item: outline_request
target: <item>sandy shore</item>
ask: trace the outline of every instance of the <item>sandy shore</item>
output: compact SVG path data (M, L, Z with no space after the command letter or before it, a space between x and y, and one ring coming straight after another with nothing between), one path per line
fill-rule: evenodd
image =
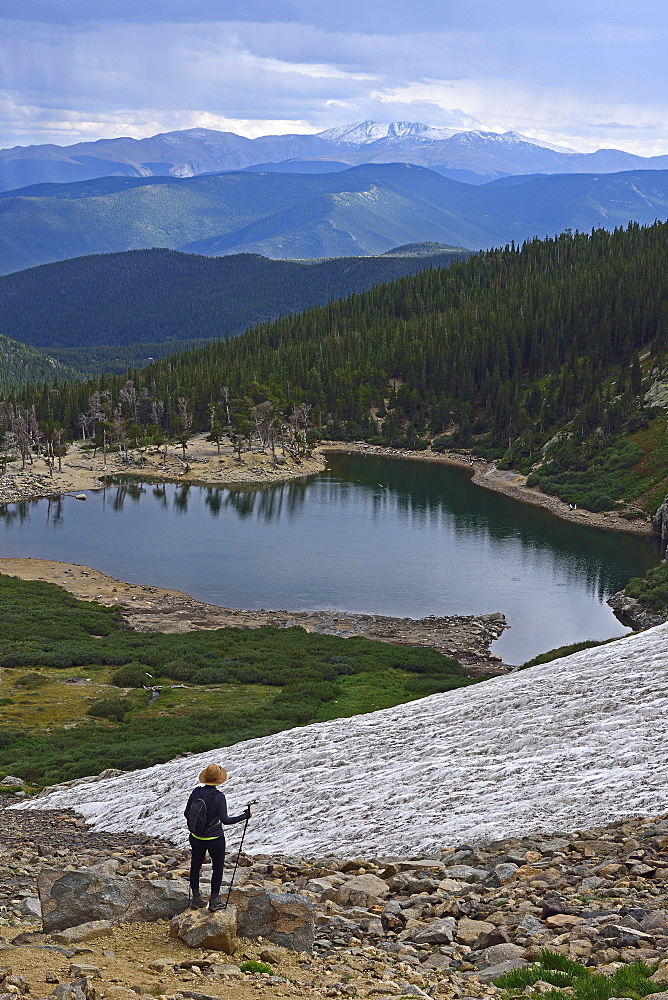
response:
M74 443L62 461L62 472L55 471L50 477L48 466L42 458L36 459L22 471L17 461L10 465L5 476L0 477L0 503L9 503L102 488L105 477L123 475L212 486L264 485L319 473L325 468L325 459L319 455L298 462L279 453L279 465L274 465L270 453L243 453L242 462L238 461L230 446L222 447L219 455L215 444L205 441L205 434L198 434L190 442L184 463L181 448L169 448L166 461L156 449L132 450L129 463L122 461L118 453L107 454L105 463L100 452L95 457L81 448L81 442Z
M542 507L561 519L611 531L618 531L650 537L653 533L650 517L643 516L630 521L615 511L595 513L584 510L571 510L567 504L558 499L526 486L527 477L514 470L502 470L484 460L455 452L414 451L383 448L358 442L354 443L325 442L317 451L324 456L332 452L352 453L404 460L409 459L426 462L453 465L469 469L474 484L506 495L518 501Z
M203 603L181 592L148 585L137 585L120 581L91 568L74 564L35 559L0 558L0 573L28 580L41 580L57 584L80 599L100 601L103 605L119 607L127 626L138 631L180 633L198 629L212 629L226 627L255 628L268 625L279 627L299 626L307 631L344 637L359 636L399 645L430 647L458 659L471 675L505 671L497 654L490 652L490 645L507 627L503 615L429 617L419 620L364 614L319 611L309 612L237 610Z
M122 462L118 454L107 455L106 465L99 454L94 458L82 449L80 442L73 444L62 462L62 472L51 475L43 459L36 459L22 471L15 462L0 480L0 504L65 494L74 494L101 488L106 477L124 475L209 486L261 486L320 473L327 467L327 453L337 452L370 455L401 460L410 459L469 468L474 484L506 495L518 501L542 507L561 519L607 530L646 536L653 534L650 518L644 516L629 520L616 511L595 513L584 510L571 510L567 503L525 485L527 477L513 470L500 470L492 463L455 452L414 451L383 448L360 442L351 443L325 442L316 448L312 457L298 462L281 454L275 466L269 453L244 453L242 461L238 462L229 445L221 447L221 452L201 434L192 438L184 464L179 449L171 448L166 460L155 449L131 452L129 463Z

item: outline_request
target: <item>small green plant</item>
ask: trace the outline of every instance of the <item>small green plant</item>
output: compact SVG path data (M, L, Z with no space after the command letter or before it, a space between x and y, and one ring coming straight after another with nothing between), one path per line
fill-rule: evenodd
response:
M247 960L240 965L240 969L242 972L255 973L265 973L270 975L274 974L273 969L267 964L263 962L252 960Z
M640 1000L651 994L661 992L663 987L652 982L649 977L653 974L654 969L641 962L624 965L609 976L598 973L560 954L544 949L540 954L538 963L506 974L495 979L495 985L509 991L521 991L539 981L547 982L555 987L554 991L547 992L544 996L548 1000L564 1000L560 990L571 987L575 1000L608 1000L612 997L622 997Z

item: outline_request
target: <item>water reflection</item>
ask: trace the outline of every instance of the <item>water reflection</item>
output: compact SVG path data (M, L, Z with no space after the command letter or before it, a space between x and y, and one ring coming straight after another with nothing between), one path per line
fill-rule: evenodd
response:
M350 610L411 617L503 611L514 627L499 642L499 651L511 662L520 662L549 647L590 637L603 638L624 632L603 602L606 596L659 561L653 546L643 538L611 534L553 518L545 511L471 485L465 470L422 463L333 455L327 474L268 487L224 488L117 480L82 504L69 497L1 507L2 554L56 559L91 565L118 578L173 587L206 601L234 607Z

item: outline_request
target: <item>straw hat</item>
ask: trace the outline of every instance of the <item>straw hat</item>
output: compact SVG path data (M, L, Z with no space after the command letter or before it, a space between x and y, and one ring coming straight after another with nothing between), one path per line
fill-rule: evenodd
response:
M227 773L224 768L217 764L208 764L199 776L199 781L203 784L218 786L227 780Z

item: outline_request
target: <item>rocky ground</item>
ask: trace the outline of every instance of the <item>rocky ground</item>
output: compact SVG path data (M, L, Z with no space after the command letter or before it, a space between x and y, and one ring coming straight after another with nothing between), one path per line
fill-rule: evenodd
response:
M316 941L313 955L293 953L260 940L240 941L233 956L191 948L169 937L167 921L118 925L83 943L62 943L41 933L36 884L37 874L57 868L74 871L111 858L115 872L133 879L184 879L188 853L156 837L92 833L71 811L19 812L0 809L0 992L11 1000L23 994L60 1000L124 1000L161 997L194 1000L211 998L383 996L404 995L458 998L503 996L492 982L501 972L534 961L544 946L606 972L639 959L659 965L653 981L668 988L668 816L625 820L601 827L571 832L553 831L487 844L446 845L436 857L373 858L242 856L237 880L244 885L307 895L315 905ZM239 967L247 958L270 962L273 974L243 973ZM64 985L78 979L78 993ZM540 995L538 985L524 993Z
M283 627L299 626L310 632L317 632L345 637L358 636L403 645L427 646L458 659L471 675L504 672L507 668L502 665L499 655L490 651L490 644L499 637L507 626L503 615L499 613L477 616L430 617L418 620L377 615L329 612L251 611L224 608L199 602L185 593L152 586L127 584L88 567L46 560L0 558L0 573L27 579L54 582L79 598L118 606L128 627L140 631L185 632L197 629L212 629L230 626L252 628L268 625Z

